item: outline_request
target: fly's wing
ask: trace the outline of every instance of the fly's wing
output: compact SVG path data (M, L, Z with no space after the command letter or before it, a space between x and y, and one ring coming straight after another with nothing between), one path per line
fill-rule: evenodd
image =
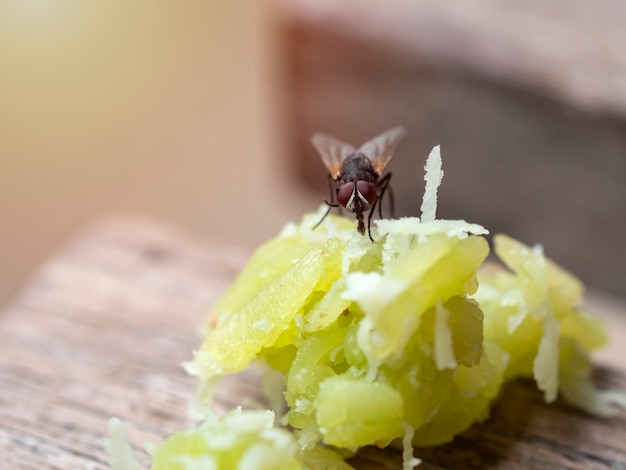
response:
M364 154L370 161L374 169L379 176L384 172L385 168L392 157L398 145L405 135L405 129L401 126L397 126L382 133L364 144L359 148L358 152Z
M311 142L319 153L323 162L327 168L332 178L337 179L340 173L344 160L356 151L355 147L331 136L325 134L317 133L313 135Z

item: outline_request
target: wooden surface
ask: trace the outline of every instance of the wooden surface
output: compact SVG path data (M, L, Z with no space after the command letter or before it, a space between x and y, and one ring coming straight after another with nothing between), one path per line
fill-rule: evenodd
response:
M166 435L189 425L188 406L195 382L179 366L199 343L197 326L213 301L230 282L245 261L245 255L237 249L204 244L175 229L151 221L111 220L86 228L36 273L29 284L0 313L0 469L108 469L104 448L108 420L115 415L124 421L129 438L145 466L150 461L140 447L147 442L156 443ZM414 452L424 460L423 469L466 468L529 469L626 469L626 415L610 420L594 419L559 402L547 407L531 381L519 381L506 386L501 398L494 405L491 420L474 427L448 445ZM598 380L605 386L626 389L623 344L617 343L599 359ZM367 448L351 461L359 469L401 468L400 452ZM254 376L231 382L218 395L217 406L224 410L236 405L243 394L255 394ZM616 337L626 333L624 304L599 297L594 303L601 307Z

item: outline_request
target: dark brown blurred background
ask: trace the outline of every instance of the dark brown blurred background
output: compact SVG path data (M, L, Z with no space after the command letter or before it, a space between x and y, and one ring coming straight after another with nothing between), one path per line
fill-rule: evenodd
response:
M393 125L404 124L409 133L390 166L399 214L417 216L423 189L423 163L433 145L441 144L445 175L440 192L439 216L480 222L493 232L504 231L530 244L541 242L549 255L595 287L626 296L626 251L623 246L626 211L626 8L621 1L584 2L577 0L450 3L419 1L296 0L280 2L200 2L169 5L146 1L88 6L77 1L43 2L3 0L0 8L0 299L10 294L39 262L81 225L106 214L131 213L166 219L209 238L251 248L273 234L287 221L317 207L326 193L325 170L309 143L311 133L322 130L357 145Z

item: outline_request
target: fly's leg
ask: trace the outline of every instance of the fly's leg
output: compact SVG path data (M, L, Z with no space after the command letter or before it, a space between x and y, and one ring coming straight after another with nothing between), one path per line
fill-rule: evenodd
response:
M325 199L325 201L328 205L328 208L320 220L313 226L311 230L314 230L323 222L330 212L331 209L336 206L333 205L329 203Z
M378 207L379 216L382 220L382 200L388 188L389 190L389 194L392 218L395 218L395 212L393 192L391 187L389 184L391 177L391 173L387 173L379 182L377 186L380 190L380 196L376 200L370 210L368 217L368 234L371 241L374 242L374 240L371 234L371 221L377 205Z
M392 174L388 172L379 182L377 186L380 188L380 195L376 202L381 201L378 207L379 213L379 217L382 218L382 200L387 190L389 190L390 210L392 218L395 218L395 208L393 191L391 186L389 186L390 181Z
M331 201L329 202L325 197L323 201L327 204L328 208L322 218L311 228L314 230L323 222L330 212L333 207L341 207L337 201L337 189L333 187L334 185L334 181L329 173L328 175L328 180L330 197Z

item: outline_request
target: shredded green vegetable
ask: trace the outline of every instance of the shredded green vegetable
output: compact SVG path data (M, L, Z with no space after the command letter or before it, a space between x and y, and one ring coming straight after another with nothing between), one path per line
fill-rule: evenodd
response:
M306 214L300 224L287 226L281 234L258 249L238 278L213 308L204 341L189 369L198 376L201 390L214 390L224 375L242 371L255 362L263 362L285 376L286 421L294 433L273 426L270 414L238 411L222 420L211 418L192 429L169 437L154 451L154 469L235 468L350 468L340 456L366 445L403 445L406 470L418 464L411 446L432 446L450 441L474 423L488 418L490 405L505 381L520 377L533 377L548 403L560 393L572 404L599 416L609 416L625 405L623 395L597 391L591 382L589 353L606 343L606 330L592 315L580 309L584 289L578 280L545 257L540 247L529 247L502 234L494 237L495 251L504 265L482 265L489 252L485 228L468 222L433 219L437 188L442 174L439 160L427 165L426 222L415 218L379 221L372 231L376 244L356 232L353 220L330 215L316 231L312 230L321 213Z

